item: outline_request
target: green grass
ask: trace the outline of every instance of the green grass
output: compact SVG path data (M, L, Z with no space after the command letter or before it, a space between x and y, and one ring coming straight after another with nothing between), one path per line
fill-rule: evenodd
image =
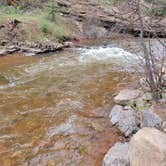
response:
M44 33L48 33L50 30L50 24L48 20L44 20L44 18L40 23L40 30Z
M6 23L10 21L11 20L16 19L22 22L21 23L19 26L20 31L25 33L19 35L21 41L21 35L23 40L37 41L50 40L58 42L63 38L64 34L65 35L69 36L70 31L64 24L61 20L65 19L58 15L56 17L57 21L52 21L52 20L48 18L48 12L47 14L44 10L37 13L25 13L24 11L17 7L18 8L12 7L0 7L0 16L1 14L0 20L0 24ZM0 33L4 33L4 31L0 31Z
M21 7L7 6L1 6L0 9L0 14L2 15L6 14L7 15L19 15L23 14L23 11L19 8Z
M58 25L55 29L54 36L55 36L55 40L59 42L63 39L64 34L64 30L63 27L59 26Z

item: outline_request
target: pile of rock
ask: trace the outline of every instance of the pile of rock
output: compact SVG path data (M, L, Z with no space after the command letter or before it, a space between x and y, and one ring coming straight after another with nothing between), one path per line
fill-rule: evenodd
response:
M114 98L115 106L113 107L109 116L112 124L116 126L122 134L126 137L130 137L131 139L129 143L123 143L119 142L114 145L108 152L105 156L103 162L103 166L162 166L166 166L166 121L161 119L153 110L152 103L152 98L150 94L145 94L140 90L126 89L121 91L120 91L118 95Z
M58 43L42 43L26 42L18 42L16 43L12 44L14 45L7 46L0 50L0 56L3 56L17 52L20 52L26 55L34 55L41 54L45 53L54 52L61 50L64 48L71 46L69 44L71 43L67 42L62 44Z
M131 139L129 143L121 143L119 142L114 145L105 156L103 162L103 166L165 166L166 164L166 134L154 128L144 128L140 130L131 138Z
M148 94L144 94L139 90L126 89L121 91L120 92L114 99L114 101L116 104L113 108L109 116L111 120L112 123L117 126L118 129L126 136L130 136L141 128L146 127L157 127L161 124L162 120L161 119L158 115L153 112L153 106L152 108L151 103L152 97Z

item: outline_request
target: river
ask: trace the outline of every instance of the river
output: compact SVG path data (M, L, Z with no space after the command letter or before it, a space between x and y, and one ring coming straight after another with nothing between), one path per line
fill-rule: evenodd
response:
M52 55L42 56L35 56L29 57L17 55L2 57L0 59L0 150L0 162L2 166L55 166L100 166L104 155L111 146L117 141L123 139L116 129L112 126L108 117L110 111L113 103L112 99L114 94L118 89L127 85L131 79L132 66L136 63L135 55L123 50L114 45L110 45L90 46L67 49L63 51Z

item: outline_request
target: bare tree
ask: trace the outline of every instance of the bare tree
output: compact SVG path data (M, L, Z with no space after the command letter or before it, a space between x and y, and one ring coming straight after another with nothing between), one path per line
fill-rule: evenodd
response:
M146 44L144 40L144 34L145 30L144 30L146 25L144 21L142 13L141 4L140 0L128 0L128 4L129 6L134 12L137 16L137 19L140 27L140 41L143 54L143 59L145 70L145 78L146 83L148 83L150 89L154 100L157 101L163 97L163 92L165 87L166 89L166 83L164 78L165 70L164 72L166 58L164 50L162 56L156 57L155 56L152 51L151 47L150 40L148 46ZM159 40L164 47L165 49L166 47L165 43L164 43ZM153 36L157 38L157 36L154 32Z
M143 67L145 76L145 81L148 85L152 94L154 100L157 101L162 98L166 90L166 43L161 40L160 40L159 36L162 37L161 33L156 30L153 25L147 23L144 17L145 16L144 9L151 11L153 11L152 9L154 0L150 0L151 2L150 8L146 6L144 6L143 0L127 0L127 6L128 6L130 10L126 10L125 12L120 12L114 11L114 16L117 20L116 22L115 29L119 31L120 33L123 29L127 29L133 33L135 33L140 36L141 51L143 54L140 59L141 59L142 64L140 65ZM160 55L156 56L153 52L150 39L153 37L158 40L158 42L162 45L164 49L162 55ZM144 36L149 37L148 45L145 40ZM149 12L151 20L152 18L153 20L153 13ZM160 2L160 6L163 10L164 7L162 7ZM157 18L158 22L160 21L160 18ZM118 20L120 24L118 26ZM156 0L155 3L156 5ZM160 14L162 13L157 13Z

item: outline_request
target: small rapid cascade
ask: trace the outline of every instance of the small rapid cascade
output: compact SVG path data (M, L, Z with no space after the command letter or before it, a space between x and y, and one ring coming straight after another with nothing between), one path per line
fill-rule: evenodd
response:
M135 68L138 64L139 60L137 56L134 54L128 52L121 48L120 48L110 45L106 46L94 47L86 48L82 48L78 50L81 51L80 55L78 59L80 63L86 64L93 63L99 63L116 64L113 66L117 65L115 69L115 70L119 70L123 68L125 70L133 70L132 66L133 67Z

